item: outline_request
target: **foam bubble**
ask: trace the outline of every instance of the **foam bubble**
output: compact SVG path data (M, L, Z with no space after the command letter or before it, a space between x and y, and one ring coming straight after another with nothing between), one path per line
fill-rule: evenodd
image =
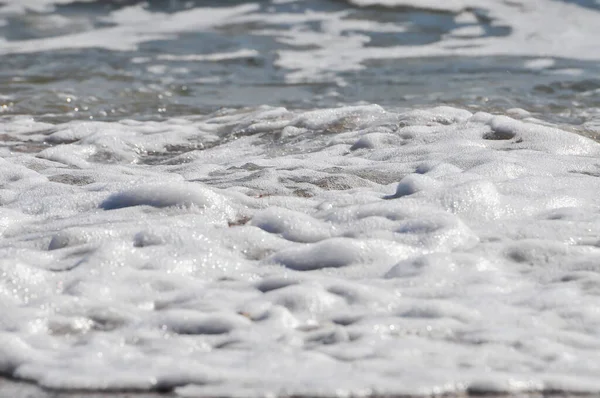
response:
M121 191L111 195L99 205L103 210L111 210L134 206L141 206L145 205L159 208L173 206L196 206L200 208L219 208L228 216L232 215L233 210L227 205L227 199L208 188L197 184L191 184L163 184L143 185Z

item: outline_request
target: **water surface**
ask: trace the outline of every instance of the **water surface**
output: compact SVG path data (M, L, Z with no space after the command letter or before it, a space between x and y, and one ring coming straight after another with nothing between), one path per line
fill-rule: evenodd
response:
M433 9L421 8L419 2L398 1L398 6L360 6L340 1L214 1L97 1L53 3L49 1L7 2L0 9L0 76L1 108L4 115L32 115L39 119L61 121L77 119L115 120L126 118L157 120L184 115L203 114L224 107L253 107L265 104L300 109L372 102L396 109L446 104L498 112L520 107L545 120L595 131L600 97L599 65L590 50L598 29L591 24L600 20L596 3L552 0L518 3L508 7L499 2L437 4ZM548 24L555 24L559 12L568 13L562 24L548 31ZM534 31L523 39L524 25ZM575 29L577 44L566 34ZM524 14L528 19L521 21L516 17Z

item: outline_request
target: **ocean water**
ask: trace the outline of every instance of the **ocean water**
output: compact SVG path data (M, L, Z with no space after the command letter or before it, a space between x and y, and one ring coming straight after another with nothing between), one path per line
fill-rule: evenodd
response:
M67 393L167 392L180 397L336 396L420 396L494 393L600 394L600 161L600 46L600 3L596 0L401 0L137 1L3 0L0 9L0 376Z

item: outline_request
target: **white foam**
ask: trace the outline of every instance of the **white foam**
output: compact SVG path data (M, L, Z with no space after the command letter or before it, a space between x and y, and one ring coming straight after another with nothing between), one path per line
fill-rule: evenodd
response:
M139 44L154 40L168 39L179 33L191 31L200 31L210 29L240 15L256 10L258 6L254 4L245 4L233 7L221 8L194 8L171 14L153 13L147 10L145 3L126 7L113 11L104 20L114 26L71 33L55 37L14 41L0 40L0 52L5 54L16 53L26 53L70 49L95 48L102 48L118 51L124 51L135 50ZM37 7L48 8L49 3L45 1L34 1ZM9 12L28 8L26 3L24 8L22 5L5 9Z
M280 33L281 40L288 44L297 45L298 49L288 49L279 51L278 65L294 71L286 76L291 83L327 79L333 80L336 72L349 71L362 69L367 61L377 60L447 56L510 56L535 57L539 60L531 61L525 66L536 69L547 68L554 62L548 57L588 60L598 60L598 55L593 38L600 33L597 22L599 11L582 7L572 2L523 1L508 2L457 0L453 1L371 0L349 0L350 4L361 6L381 6L391 8L408 8L433 10L455 14L457 27L439 40L427 44L378 46L371 44L369 38L352 29L352 18L332 18L319 34L301 29L293 29ZM508 29L508 34L499 36L486 36L482 26L463 25L467 23L477 23L474 10L492 20L492 26ZM411 21L396 25L402 29L410 30ZM379 31L375 26L370 31ZM306 49L309 44L315 49Z
M4 13L14 13L23 12L26 10L33 10L38 12L51 11L54 7L54 5L66 4L71 2L71 0L17 0L19 1L12 0L4 2L0 11ZM92 2L95 0L81 0L84 2Z
M52 388L72 390L173 390L180 396L337 395L411 395L477 392L514 393L536 391L600 392L597 374L600 363L597 299L600 220L598 142L559 129L531 122L521 109L509 112L522 120L444 107L395 113L373 105L301 112L265 107L156 122L69 123L50 125L20 118L6 119L1 128L11 141L28 145L31 151L3 151L1 162L0 277L0 372Z
M210 61L215 62L227 60L250 58L257 58L260 54L256 50L246 49L242 49L237 51L224 53L215 53L203 55L199 54L179 55L180 56L166 54L158 55L157 58L159 60L176 61Z

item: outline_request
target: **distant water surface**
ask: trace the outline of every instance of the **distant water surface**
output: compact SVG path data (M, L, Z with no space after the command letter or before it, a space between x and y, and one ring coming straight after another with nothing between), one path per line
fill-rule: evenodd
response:
M600 53L595 51L600 23L599 5L592 1L535 0L506 3L498 1L420 1L415 0L297 1L75 1L26 0L0 2L0 111L5 115L31 115L40 120L65 121L76 119L115 120L126 118L153 120L210 112L223 107L252 107L264 104L299 109L373 102L391 108L410 108L443 104L454 105L474 110L501 111L520 107L547 121L569 125L594 133L597 129L600 100Z

